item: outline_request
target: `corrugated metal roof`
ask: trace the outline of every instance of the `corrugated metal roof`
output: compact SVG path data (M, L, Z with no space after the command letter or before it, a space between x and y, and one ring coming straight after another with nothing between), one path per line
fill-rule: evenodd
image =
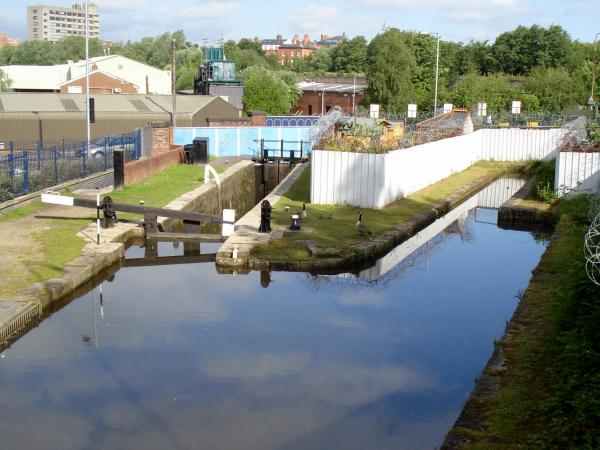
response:
M19 93L9 92L0 94L0 103L3 107L3 112L56 112L85 111L85 94L31 93ZM168 95L154 95L136 94L130 95L96 94L92 96L95 100L95 112L134 113L161 113L170 112L172 108L172 97ZM177 95L177 114L192 114L202 109L219 97L212 96Z
M324 92L355 92L353 91L359 92L363 91L367 88L367 84L339 83L331 83L309 82L298 82L298 88L303 91Z

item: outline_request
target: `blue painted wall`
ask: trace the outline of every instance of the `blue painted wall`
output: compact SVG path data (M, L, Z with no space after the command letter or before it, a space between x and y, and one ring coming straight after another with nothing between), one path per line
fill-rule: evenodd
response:
M312 127L200 127L198 128L175 128L173 132L174 145L180 145L192 144L195 137L207 137L209 141L209 156L258 156L260 148L260 139L267 141L310 141L312 133ZM265 146L271 148L280 148L280 142L265 142ZM285 150L290 150L295 146L291 142L285 144ZM303 148L307 150L307 144Z

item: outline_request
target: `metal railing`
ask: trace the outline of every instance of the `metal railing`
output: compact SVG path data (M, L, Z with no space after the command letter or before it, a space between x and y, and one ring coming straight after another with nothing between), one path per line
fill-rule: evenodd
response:
M257 156L264 161L273 161L278 160L284 162L288 162L291 164L301 161L309 154L311 145L310 141L269 140L261 139L254 141L260 144L260 154Z
M113 167L113 152L118 149L124 151L126 161L139 159L141 151L139 132L106 137L92 142L88 150L85 139L52 141L16 141L0 142L0 203L22 195L95 173L107 170Z

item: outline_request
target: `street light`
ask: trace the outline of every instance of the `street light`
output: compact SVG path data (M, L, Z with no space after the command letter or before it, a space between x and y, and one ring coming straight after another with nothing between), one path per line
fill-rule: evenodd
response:
M89 25L88 4L88 0L85 0L85 47L86 69L86 156L90 156L91 127L90 122L90 90L89 67Z
M438 89L439 67L439 63L440 41L440 34L436 32L424 32L421 34L436 36L437 43L436 46L436 57L435 80L434 104L433 112L433 116L435 116L437 108Z

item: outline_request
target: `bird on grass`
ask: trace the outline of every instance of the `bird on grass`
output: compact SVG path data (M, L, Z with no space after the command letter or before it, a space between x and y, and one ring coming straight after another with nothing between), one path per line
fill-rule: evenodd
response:
M307 215L306 210L306 204L307 203L303 202L303 209L296 214L299 216L299 219L304 219L306 216Z
M372 233L366 226L362 221L362 212L358 212L358 217L359 215L358 221L357 221L355 226L358 233L362 236L367 236L371 237Z

